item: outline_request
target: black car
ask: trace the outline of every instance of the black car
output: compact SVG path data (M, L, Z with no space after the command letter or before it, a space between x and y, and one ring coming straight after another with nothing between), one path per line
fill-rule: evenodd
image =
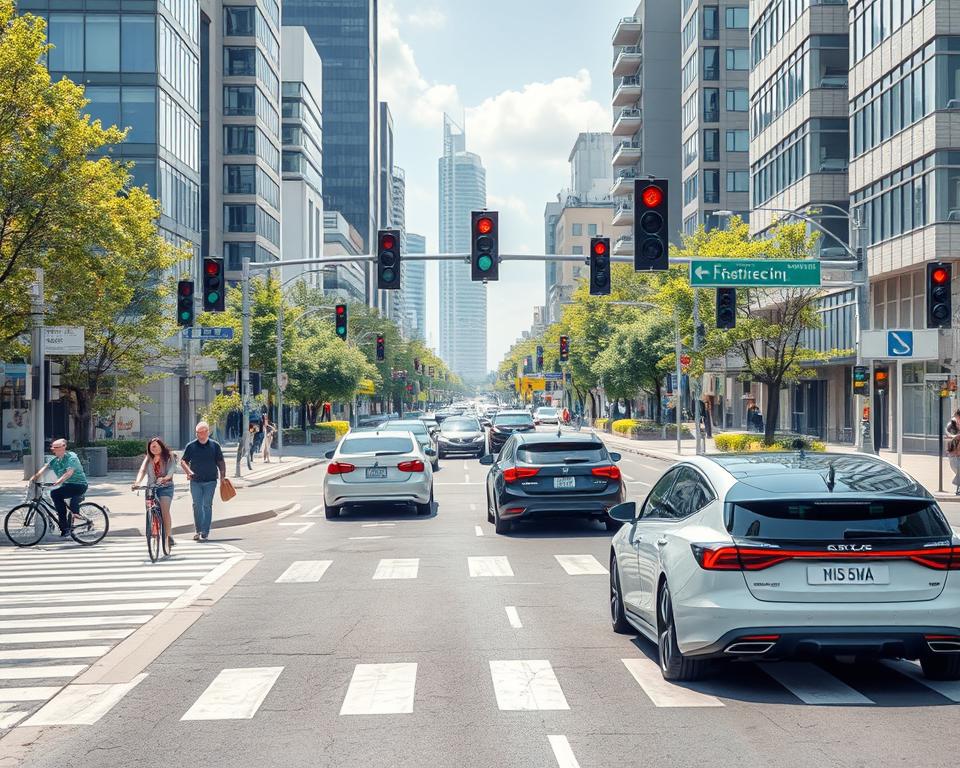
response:
M498 412L492 419L489 434L489 446L491 453L498 453L509 438L515 433L532 432L536 429L532 415L528 411L518 410Z
M602 521L609 530L618 530L622 524L608 517L608 510L624 500L624 487L617 464L620 454L608 452L604 444L594 435L526 432L510 436L497 457L491 454L481 458L480 464L491 465L486 481L488 521L495 524L497 533L507 533L516 520L545 517L583 517Z

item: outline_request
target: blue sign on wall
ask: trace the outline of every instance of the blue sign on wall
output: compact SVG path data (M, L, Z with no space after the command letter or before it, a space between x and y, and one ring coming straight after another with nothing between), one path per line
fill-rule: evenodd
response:
M887 332L887 349L889 357L912 357L914 345L913 331L898 330Z

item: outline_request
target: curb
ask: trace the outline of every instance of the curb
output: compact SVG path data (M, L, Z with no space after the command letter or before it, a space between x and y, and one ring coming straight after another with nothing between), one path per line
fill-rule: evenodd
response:
M269 476L254 479L249 481L242 477L238 478L229 478L236 488L247 488L254 487L295 474L323 463L328 460L324 458L316 458L301 464L297 464L289 468L289 470L283 470Z
M283 502L279 505L263 511L223 518L212 522L211 529L218 529L249 524L279 517L283 513L296 506L296 502ZM117 531L110 531L108 535L121 537L128 536L144 536L144 532L136 528L128 528ZM181 524L173 527L171 535L194 532L194 524Z

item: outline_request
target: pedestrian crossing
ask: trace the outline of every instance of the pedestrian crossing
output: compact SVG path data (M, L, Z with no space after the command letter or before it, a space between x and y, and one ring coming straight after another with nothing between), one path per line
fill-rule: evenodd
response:
M231 562L239 550L214 543L178 542L171 556L151 564L142 539L107 539L96 547L84 548L72 543L0 551L0 730L19 725L82 724L98 718L140 680L120 686L71 685L71 681L121 642L130 637L176 599Z

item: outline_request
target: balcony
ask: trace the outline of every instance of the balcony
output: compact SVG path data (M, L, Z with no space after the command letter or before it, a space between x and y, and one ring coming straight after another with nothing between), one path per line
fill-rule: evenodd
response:
M642 83L639 77L635 76L621 77L615 82L615 86L612 103L614 107L632 105L638 102L642 93Z
M639 108L629 107L621 110L615 120L612 131L613 135L626 136L632 136L637 133L641 126L642 122L642 112Z
M623 202L618 204L611 222L615 226L623 226L632 225L634 221L634 210L632 202Z
M632 195L634 188L634 182L637 176L637 171L634 169L626 169L620 171L614 179L614 183L611 189L611 195L615 197L622 197L626 195Z
M612 164L615 167L630 166L636 165L640 160L642 153L642 145L640 141L626 140L621 142L615 147L612 159Z
M642 31L642 25L641 20L634 16L621 18L615 29L612 42L614 46L621 45L636 45L640 42Z
M642 61L642 52L639 46L634 45L632 46L624 46L615 51L613 65L613 73L614 77L636 75L639 71Z
M633 235L621 235L616 241L612 249L612 255L619 256L633 255L634 249Z

